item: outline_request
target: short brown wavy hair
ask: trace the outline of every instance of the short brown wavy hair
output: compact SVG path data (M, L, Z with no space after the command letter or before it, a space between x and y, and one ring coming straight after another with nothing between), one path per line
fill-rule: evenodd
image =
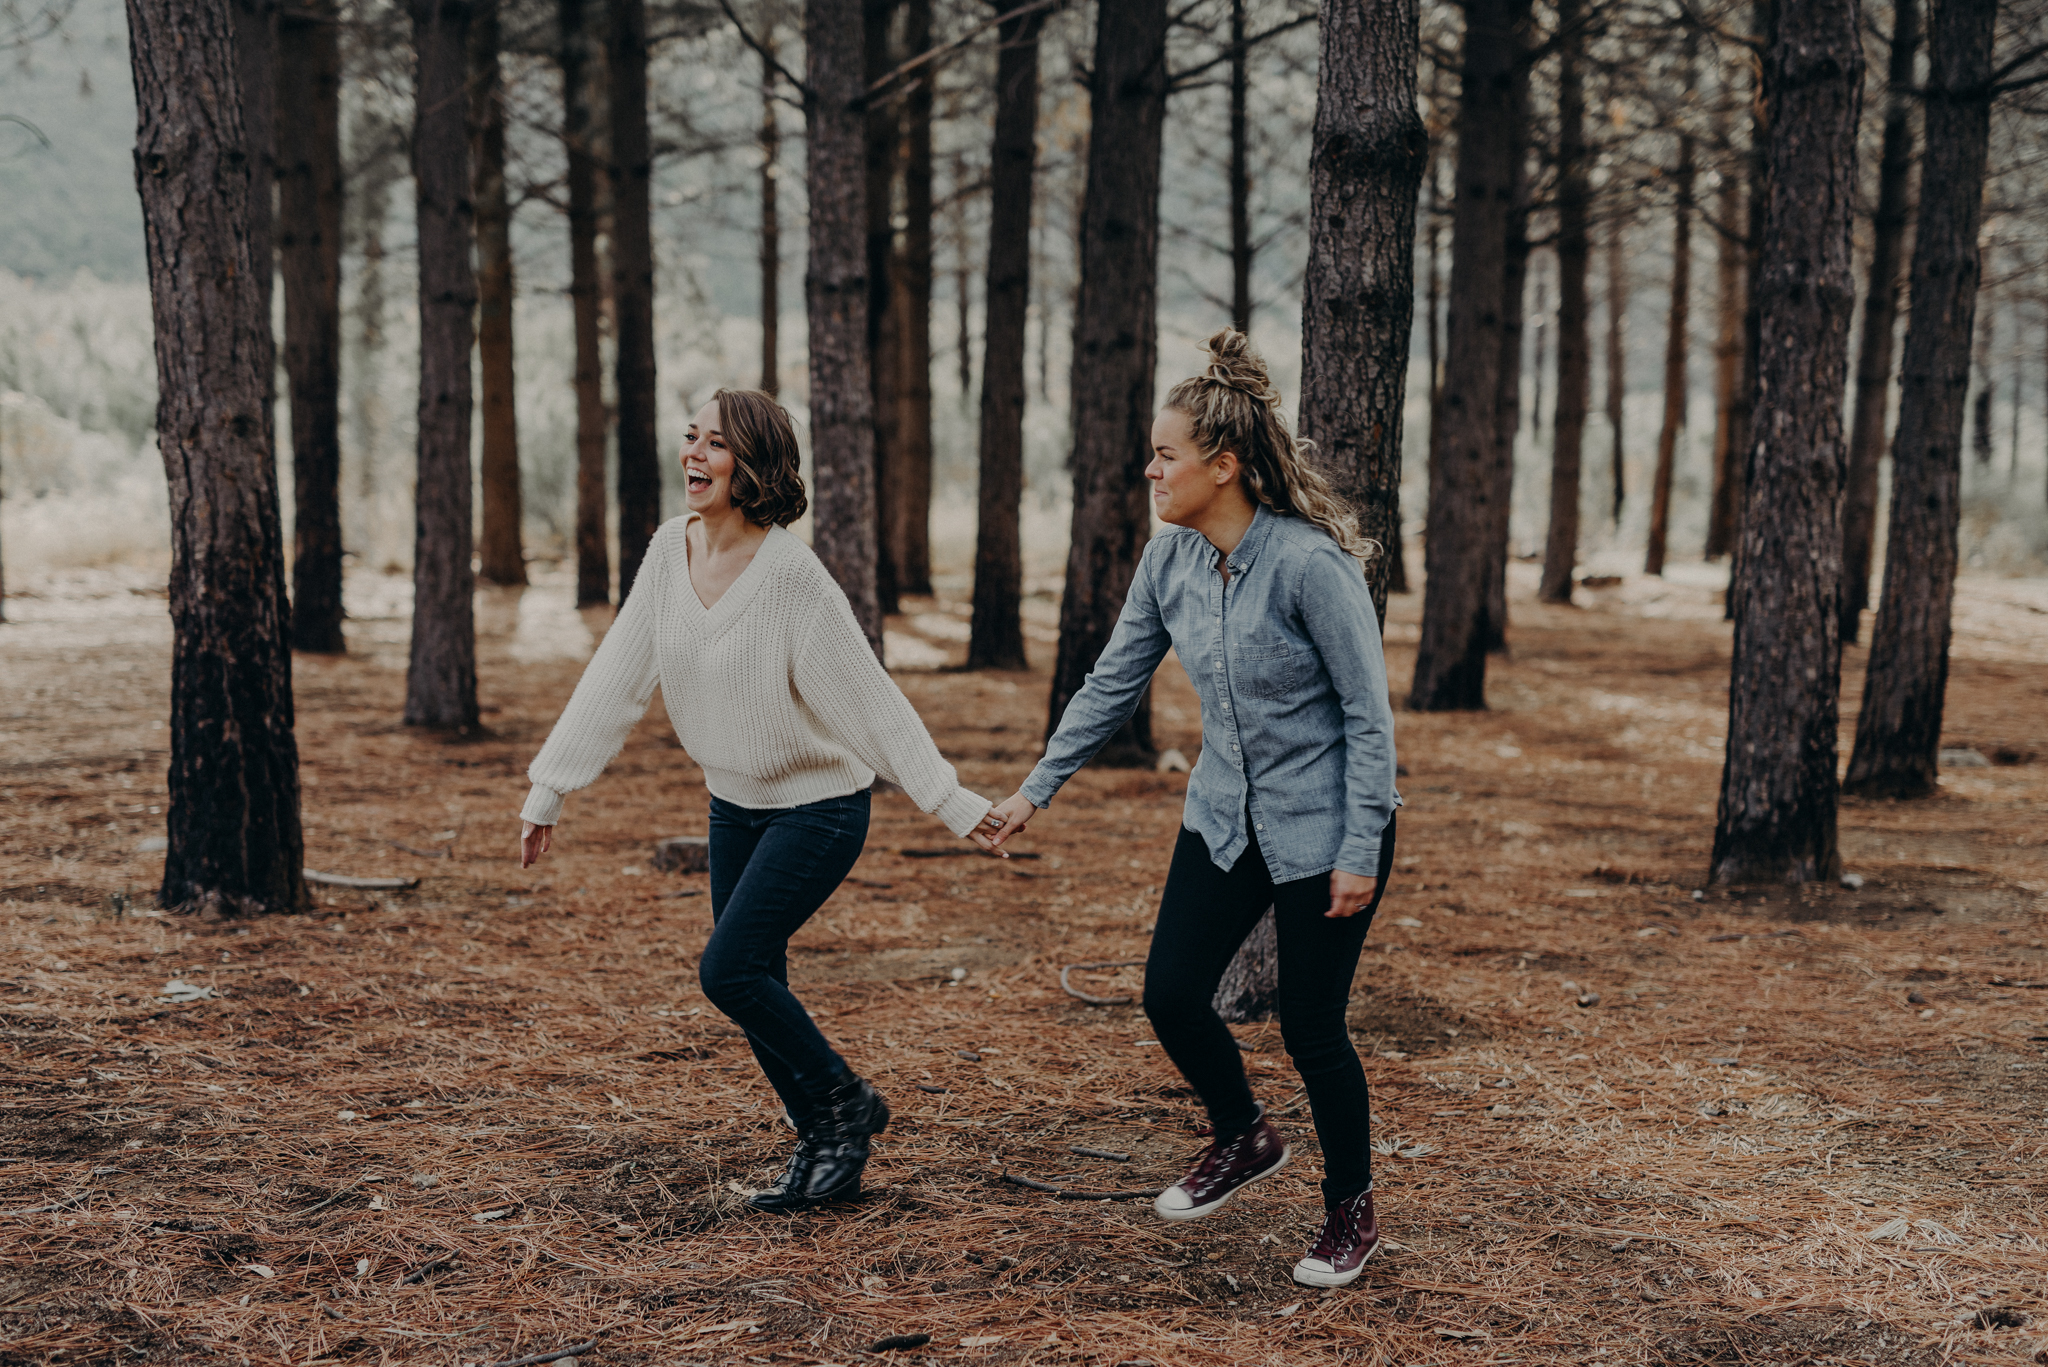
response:
M719 425L734 464L730 485L730 501L749 521L762 526L785 526L802 518L809 504L800 472L800 452L793 422L786 410L770 395L761 390L720 388L712 397L719 407Z

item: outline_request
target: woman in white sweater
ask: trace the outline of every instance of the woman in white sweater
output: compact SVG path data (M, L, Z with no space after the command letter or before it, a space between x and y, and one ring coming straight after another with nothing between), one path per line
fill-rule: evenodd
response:
M799 1142L780 1180L749 1202L760 1209L791 1210L857 1195L872 1136L886 1128L890 1110L872 1086L849 1070L787 986L787 943L852 870L866 837L872 785L880 773L955 833L990 849L989 801L961 787L910 704L879 663L839 586L809 547L785 528L806 510L795 431L785 410L763 392L720 390L691 423L682 456L690 513L659 528L626 601L528 774L534 786L522 812L522 867L548 852L565 794L593 783L642 717L657 683L678 738L703 771L711 796L709 853L713 928L698 969L705 997L743 1028L757 1059L796 1126Z

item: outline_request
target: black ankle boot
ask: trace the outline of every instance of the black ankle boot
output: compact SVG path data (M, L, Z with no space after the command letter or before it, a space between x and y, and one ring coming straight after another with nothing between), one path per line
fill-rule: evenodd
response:
M809 1204L857 1197L870 1150L869 1137L886 1129L891 1114L885 1101L869 1083L848 1071L823 1100L812 1134L814 1157L804 1191Z
M747 1203L750 1207L764 1211L779 1212L801 1209L813 1203L806 1191L818 1154L812 1133L800 1129L796 1147L784 1172L772 1187L748 1197Z

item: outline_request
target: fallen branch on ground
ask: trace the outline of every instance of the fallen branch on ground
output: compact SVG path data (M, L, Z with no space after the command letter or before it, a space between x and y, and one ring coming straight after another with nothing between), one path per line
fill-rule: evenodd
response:
M594 1338L584 1343L556 1351L485 1364L481 1367L534 1367L538 1364L548 1363L571 1357L580 1357L596 1349L599 1340Z
M1109 1200L1151 1199L1161 1194L1166 1188L1141 1189L1114 1191L1090 1191L1070 1189L1018 1174L1005 1171L1001 1176L1002 1181L1051 1194L1061 1199L1100 1201Z
M1145 960L1129 960L1074 964L1064 967L1060 974L1060 986L1070 995L1093 1005L1112 1005L1129 1004L1136 999L1128 996L1118 997L1099 997L1080 991L1071 985L1069 975L1075 971L1090 971L1142 965Z
M359 890L404 890L416 887L421 880L417 878L378 877L355 877L304 869L301 874L307 882L320 885L340 887Z

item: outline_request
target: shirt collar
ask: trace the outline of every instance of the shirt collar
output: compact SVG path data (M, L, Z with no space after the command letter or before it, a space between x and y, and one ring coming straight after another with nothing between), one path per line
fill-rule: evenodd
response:
M1252 565L1271 532L1277 515L1262 501L1255 501L1254 518L1235 550L1223 558L1234 574L1241 573Z

